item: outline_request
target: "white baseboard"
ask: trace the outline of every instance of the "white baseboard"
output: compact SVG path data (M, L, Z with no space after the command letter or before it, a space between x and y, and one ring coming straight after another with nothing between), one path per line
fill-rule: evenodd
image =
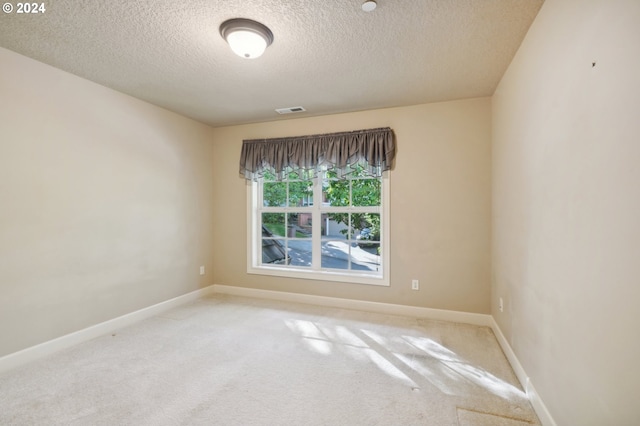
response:
M525 391L537 415L543 426L557 426L557 424L551 415L546 406L535 389L531 381L497 323L491 315L491 326L497 339L523 388Z
M210 286L186 294L124 315L89 327L37 345L19 351L0 358L0 373L44 357L59 351L101 336L159 314L176 307L196 300L212 292L214 286Z
M283 292L251 288L222 285L214 284L213 291L217 293L240 296L292 302L346 309L350 309L385 314L415 317L485 326L492 326L492 317L489 315L411 306L365 301L295 293Z

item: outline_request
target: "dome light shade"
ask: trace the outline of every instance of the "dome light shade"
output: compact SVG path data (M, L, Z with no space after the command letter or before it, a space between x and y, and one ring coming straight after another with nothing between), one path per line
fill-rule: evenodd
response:
M257 58L263 54L267 46L267 44L264 38L257 34L249 31L235 31L228 34L227 41L233 52L242 57L249 58Z
M267 47L272 43L274 38L272 33L267 27L260 23L252 20L240 18L227 20L220 25L220 35L227 41L233 52L242 57L251 59L256 58L262 55Z

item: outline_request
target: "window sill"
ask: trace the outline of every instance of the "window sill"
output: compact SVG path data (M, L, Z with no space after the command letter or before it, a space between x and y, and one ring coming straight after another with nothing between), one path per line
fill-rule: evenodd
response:
M249 267L246 273L259 275L278 276L282 277L324 281L330 281L346 283L361 284L380 286L390 286L388 277L368 274L360 274L356 273L346 274L338 272L326 271L313 271L302 269L273 267L267 266L262 266L258 267Z

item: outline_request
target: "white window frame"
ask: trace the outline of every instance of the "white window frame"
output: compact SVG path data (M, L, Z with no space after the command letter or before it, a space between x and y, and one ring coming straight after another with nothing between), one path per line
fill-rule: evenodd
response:
M390 285L389 261L390 257L389 230L389 179L388 172L384 172L381 181L381 204L375 212L380 214L381 232L380 236L381 274L358 271L329 270L325 269L311 269L307 267L299 267L271 265L261 265L262 247L262 238L260 213L261 199L258 182L247 181L247 273L254 274L295 278L303 279L386 286ZM321 184L314 184L314 202L312 207L296 207L295 211L309 211L316 215L320 215L327 210L317 201L322 199ZM312 244L314 244L313 256L318 258L322 255L319 246L321 242L321 220L314 220L319 216L314 216L312 223ZM340 207L338 212L347 212L352 211L350 207Z

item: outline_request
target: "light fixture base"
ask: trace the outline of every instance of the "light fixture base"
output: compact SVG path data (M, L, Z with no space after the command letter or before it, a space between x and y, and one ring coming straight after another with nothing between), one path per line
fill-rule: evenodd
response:
M376 1L372 0L366 0L362 5L362 10L366 12L370 12L376 9L377 5Z

